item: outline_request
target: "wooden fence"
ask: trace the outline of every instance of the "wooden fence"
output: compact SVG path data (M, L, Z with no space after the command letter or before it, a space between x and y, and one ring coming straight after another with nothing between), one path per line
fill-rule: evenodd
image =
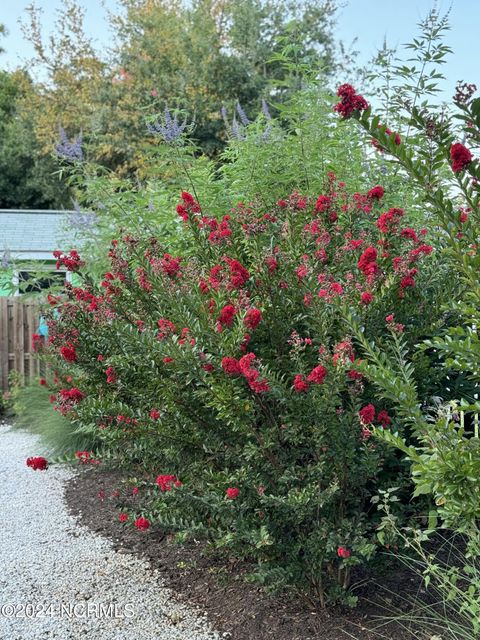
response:
M22 382L27 383L31 381L40 374L40 363L32 349L32 334L37 331L39 323L39 311L38 306L34 301L19 296L15 297L0 297L0 390L4 391L8 390L8 376L13 370L18 373Z

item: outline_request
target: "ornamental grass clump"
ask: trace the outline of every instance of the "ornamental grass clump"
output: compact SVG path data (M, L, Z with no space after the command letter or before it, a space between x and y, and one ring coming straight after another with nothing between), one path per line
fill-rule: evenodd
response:
M361 364L343 319L346 310L354 310L367 339L381 341L393 322L408 343L416 343L427 305L425 293L434 256L422 230L413 230L407 222L408 212L382 205L386 190L375 184L365 193L350 193L332 172L327 175L322 194L291 193L270 206L261 201L235 203L223 216L212 216L192 194L183 191L176 208L191 249L188 258L173 254L157 239L126 236L112 242L108 255L111 266L97 285L77 258L66 265L84 279L78 286L67 284L64 297L50 297L49 341L42 356L51 362L57 379L49 382L55 407L83 433L90 433L103 443L94 454L136 477L138 511L121 517L125 524L145 531L150 525L204 537L221 550L253 562L255 579L273 588L293 588L321 607L331 600L355 601L348 593L352 569L373 557L376 549L375 529L380 520L370 501L381 487L403 486L407 468L393 448L370 437L374 428L402 430L389 403L380 402L359 370Z

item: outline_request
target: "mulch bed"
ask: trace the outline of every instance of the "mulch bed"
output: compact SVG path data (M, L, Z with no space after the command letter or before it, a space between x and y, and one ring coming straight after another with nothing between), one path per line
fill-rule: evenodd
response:
M115 548L120 553L133 553L147 558L155 568L160 569L169 587L175 591L179 598L198 606L207 613L213 627L231 640L373 640L385 639L410 640L415 636L396 623L385 624L380 618L389 614L385 607L391 606L393 611L400 611L400 605L389 600L392 596L376 586L374 578L367 579L362 587L354 591L359 597L359 605L353 610L335 609L327 611L310 611L304 602L291 597L270 595L256 585L247 582L245 578L251 567L238 561L221 559L205 552L205 544L192 542L182 545L175 544L166 533L152 528L146 532L140 532L130 526L122 525L118 520L119 508L118 499L111 495L117 490L122 491L122 476L116 472L87 469L72 479L66 485L66 501L71 514L79 516L82 524L112 540ZM393 593L415 593L419 587L418 580L401 567L376 578Z

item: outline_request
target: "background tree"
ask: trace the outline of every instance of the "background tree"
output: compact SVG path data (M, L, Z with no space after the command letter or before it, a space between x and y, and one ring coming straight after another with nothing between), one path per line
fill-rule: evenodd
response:
M31 102L24 106L34 122L37 136L44 149L50 152L54 151L59 135L59 127L64 128L68 135L75 135L82 131L93 131L95 123L96 96L100 91L104 76L105 63L100 60L84 30L84 9L73 0L65 0L62 10L58 11L52 34L45 40L41 25L41 10L33 4L27 9L29 17L29 25L23 25L23 31L34 47L35 57L29 64L41 81L36 82Z
M0 37L2 37L6 34L6 30L5 25L4 25L0 23ZM3 53L4 51L3 47L0 46L0 53Z
M28 75L20 69L12 73L0 70L0 208L50 208L68 205L68 192L53 174L57 167L51 156L44 153L36 137L36 129L34 123L25 112L24 105L30 102L34 95L34 88ZM0 36L6 32L5 27L0 24Z
M46 78L37 87L36 97L31 106L33 119L43 145L52 150L61 124L70 136L82 130L93 159L123 175L143 169L145 145L150 145L145 124L146 116L161 113L166 106L184 110L195 124L194 142L211 157L215 157L225 145L226 127L220 113L222 105L228 107L230 126L237 101L242 105L249 117L256 115L261 108L261 98L273 94L279 99L278 83L285 80L284 66L269 57L285 47L285 41L292 35L292 20L303 40L295 55L327 73L333 69L332 23L335 11L334 0L296 2L264 0L195 0L189 3L178 0L119 0L118 8L110 17L116 43L108 55L101 57L85 34L83 24L84 12L75 0L67 0L46 45L40 25L41 12L33 6L29 8L30 24L24 31L34 45L36 56L34 63Z

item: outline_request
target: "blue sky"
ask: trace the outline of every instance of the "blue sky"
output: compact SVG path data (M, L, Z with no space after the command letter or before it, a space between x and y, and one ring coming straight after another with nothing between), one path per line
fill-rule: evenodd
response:
M347 0L338 15L336 36L348 45L357 37L355 48L359 50L359 62L366 65L386 38L389 46L397 46L410 41L416 30L416 24L432 8L433 0ZM438 0L437 5L441 12L451 8L451 30L447 37L447 43L454 49L454 55L450 56L443 70L447 78L445 84L445 96L452 95L458 79L476 83L480 89L480 69L477 61L480 56L479 34L480 20L480 0ZM3 45L7 52L0 57L0 67L12 69L33 54L31 45L23 39L18 23L19 18L25 15L25 9L31 0L5 0L0 6L0 23L4 23L9 31L8 37L4 39ZM86 11L86 31L99 46L106 45L110 39L106 18L105 4L109 7L115 6L115 0L80 0ZM56 9L62 6L61 0L37 0L37 5L43 9L43 23L47 34L53 24Z

